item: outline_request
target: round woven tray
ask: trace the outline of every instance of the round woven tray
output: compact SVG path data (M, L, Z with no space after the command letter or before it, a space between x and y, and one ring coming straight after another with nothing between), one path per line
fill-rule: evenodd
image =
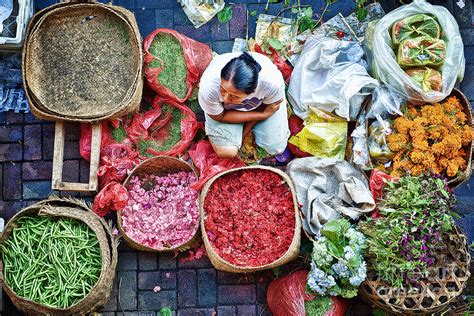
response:
M359 292L363 299L375 306L392 313L405 315L424 314L431 314L448 308L450 303L460 295L465 287L470 275L469 271L471 258L467 246L466 237L455 229L451 234L446 237L445 242L447 246L445 250L438 253L436 257L436 264L428 269L429 273L429 278L420 280L422 284L421 290L414 292L394 288L385 282L379 280L375 272L369 269L366 280L360 285Z
M139 177L151 174L161 176L181 171L192 171L198 176L196 171L193 166L186 162L177 158L166 156L157 156L144 161L139 165L135 167L124 182L124 186L127 188L132 177L137 176ZM175 251L173 250L184 251L197 244L197 233L199 228L199 224L197 224L192 238L181 245L175 247L160 249L160 250L143 245L139 243L127 235L124 229L122 219L122 212L120 209L117 213L117 225L123 237L131 247L141 251L160 252Z
M280 266L294 259L298 256L300 250L301 234L301 222L299 214L299 209L293 182L287 174L275 168L263 166L248 166L225 171L215 176L208 181L202 190L200 200L201 224L202 237L206 250L211 262L216 269L229 272L238 273L246 273L269 269ZM248 267L238 266L228 262L220 257L213 247L209 239L205 230L205 220L206 212L204 209L204 202L208 192L214 182L221 177L240 170L251 170L254 169L267 170L278 174L289 187L293 196L295 217L295 228L292 241L286 253L281 257L272 263L260 266L252 267Z
M134 16L128 11L122 8L98 3L61 3L41 11L33 17L28 27L23 57L23 77L34 115L44 119L84 121L99 120L117 116L137 110L140 102L143 84L141 40Z
M70 198L62 198L52 197L47 200L42 201L24 209L18 213L7 223L3 232L0 236L0 244L4 241L8 239L19 218L26 216L59 216L73 219L84 222L97 236L102 254L102 269L99 279L96 284L86 296L75 304L66 309L54 308L43 305L17 295L4 281L2 273L3 271L2 262L0 259L0 283L2 283L4 291L10 298L15 306L21 311L27 314L36 315L40 314L51 315L84 315L89 313L106 304L111 294L118 256L118 239L112 235L112 226L103 219L98 216L91 210L91 206L84 201Z

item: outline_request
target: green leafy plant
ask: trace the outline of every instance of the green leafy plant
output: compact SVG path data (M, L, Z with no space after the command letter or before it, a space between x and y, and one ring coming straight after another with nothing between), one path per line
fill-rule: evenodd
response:
M329 295L334 296L341 296L347 298L351 298L356 296L358 287L366 277L366 264L363 258L362 253L366 246L366 239L364 235L351 226L348 220L342 218L332 220L326 223L321 230L321 236L313 243L312 262L307 284L310 291L321 296Z
M233 14L232 6L231 5L227 5L217 14L217 18L219 22L224 24L229 22L232 18Z
M366 8L367 2L367 0L355 0L356 7L355 10L356 15L359 20L362 21L366 19L368 13Z
M453 229L454 221L451 211L455 201L454 195L444 180L433 175L407 176L401 178L396 182L387 182L379 207L381 218L365 220L359 224L361 231L368 237L368 253L370 265L378 274L381 280L386 281L394 287L401 288L407 286L418 286L421 279L427 275L427 268L436 263L435 254L439 249L444 247L444 236Z

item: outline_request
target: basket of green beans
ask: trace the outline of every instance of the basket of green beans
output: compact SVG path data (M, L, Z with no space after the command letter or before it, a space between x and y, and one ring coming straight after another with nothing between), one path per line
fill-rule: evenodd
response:
M72 199L64 199L52 197L22 210L7 223L3 233L0 237L0 280L6 293L18 309L26 313L62 315L87 314L106 304L111 293L117 260L118 239L112 233L112 226L92 212L90 205L80 200Z

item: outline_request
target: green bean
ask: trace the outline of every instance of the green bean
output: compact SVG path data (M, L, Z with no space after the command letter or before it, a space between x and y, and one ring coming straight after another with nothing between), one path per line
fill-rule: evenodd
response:
M43 216L45 217L23 217L19 219L9 238L0 245L1 256L4 262L4 274L5 282L11 286L15 293L35 301L49 306L66 308L76 303L84 297L96 284L100 275L102 262L99 242L94 232L86 225L75 220L62 218Z

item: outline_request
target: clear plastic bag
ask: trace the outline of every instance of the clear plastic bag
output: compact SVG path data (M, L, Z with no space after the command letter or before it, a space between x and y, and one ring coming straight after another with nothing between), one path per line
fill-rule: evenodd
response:
M387 14L377 23L372 37L368 38L365 44L372 58L372 75L398 92L406 99L415 104L419 104L439 102L450 94L456 82L463 79L465 67L464 49L458 25L455 19L446 8L439 6L434 6L423 0L415 0L411 3L403 6ZM442 75L442 87L441 91L430 91L426 92L413 80L404 71L397 63L395 54L392 45L391 32L393 24L403 19L421 13L429 14L437 18L442 30L442 34L441 38L446 42L446 59L441 69Z

